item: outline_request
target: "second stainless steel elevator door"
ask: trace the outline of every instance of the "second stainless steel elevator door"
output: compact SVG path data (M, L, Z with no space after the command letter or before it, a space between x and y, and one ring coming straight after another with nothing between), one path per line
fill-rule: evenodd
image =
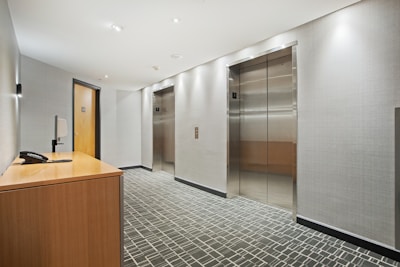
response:
M158 171L162 170L174 175L175 155L175 96L173 87L164 89L154 93L153 106L153 171Z
M239 153L239 194L255 200L274 205L291 210L293 206L293 188L296 169L296 117L295 92L293 84L292 49L288 48L241 64L235 67L235 72L239 69L240 120L239 133L240 144Z
M268 198L267 202L287 209L292 209L293 199L294 172L296 164L296 140L295 142L297 118L295 111L295 100L293 87L292 64L292 54L286 55L286 50L273 53L268 55L267 60L268 86L268 146L267 144L268 153L267 157L268 183L267 194Z

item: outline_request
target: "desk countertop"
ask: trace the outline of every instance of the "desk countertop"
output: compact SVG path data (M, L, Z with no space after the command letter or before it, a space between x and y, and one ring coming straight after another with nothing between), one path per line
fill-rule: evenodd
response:
M33 164L22 165L21 163L25 160L17 158L9 168L4 173L0 178L0 192L5 191L40 186L56 184L68 182L87 180L113 176L118 176L122 175L122 171L108 164L80 152L58 152L56 153L44 153L45 156L49 158L49 160L72 159L72 162Z

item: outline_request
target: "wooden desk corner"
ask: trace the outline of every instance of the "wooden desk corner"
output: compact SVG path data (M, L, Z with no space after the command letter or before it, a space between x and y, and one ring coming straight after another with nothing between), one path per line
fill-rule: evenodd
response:
M0 266L14 267L25 266L39 267L77 266L122 266L123 258L122 234L123 216L123 202L122 171L105 163L79 152L55 153L44 154L50 159L72 159L72 162L21 165L19 158L12 164L0 178Z

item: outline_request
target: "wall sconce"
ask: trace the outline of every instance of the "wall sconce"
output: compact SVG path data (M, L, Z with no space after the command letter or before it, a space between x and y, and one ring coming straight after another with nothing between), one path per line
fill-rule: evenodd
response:
M22 96L22 85L21 84L17 84L16 87L16 93L19 98L23 97Z

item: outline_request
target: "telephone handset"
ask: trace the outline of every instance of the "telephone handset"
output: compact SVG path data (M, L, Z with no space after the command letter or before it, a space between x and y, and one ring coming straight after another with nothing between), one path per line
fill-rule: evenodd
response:
M21 163L24 164L31 164L40 163L44 163L48 161L48 158L40 154L34 152L28 151L21 151L19 157L25 159L25 162Z
M21 151L19 157L26 160L21 164L27 164L46 163L55 163L66 162L70 162L73 160L71 159L66 159L54 160L50 160L45 156L38 153L33 152L29 151Z

